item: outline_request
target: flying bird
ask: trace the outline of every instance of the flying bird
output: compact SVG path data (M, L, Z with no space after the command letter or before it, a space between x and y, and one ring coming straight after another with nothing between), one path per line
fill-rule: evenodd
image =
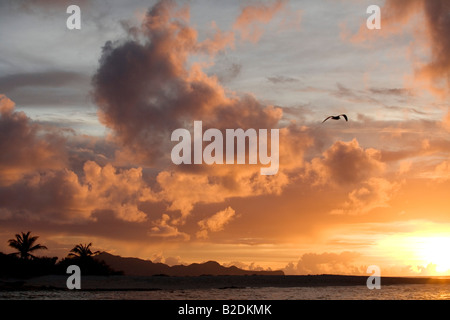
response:
M347 115L343 114L336 116L330 116L325 119L322 123L323 123L329 119L336 120L340 120L341 115L347 122L348 120L348 119Z

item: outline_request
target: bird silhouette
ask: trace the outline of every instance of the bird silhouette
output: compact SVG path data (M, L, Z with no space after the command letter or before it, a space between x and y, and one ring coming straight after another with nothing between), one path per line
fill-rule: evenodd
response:
M328 120L330 119L335 120L340 120L341 115L347 122L348 120L348 119L347 115L343 114L340 115L335 116L331 116L327 117L325 120L324 119L322 123L323 123Z

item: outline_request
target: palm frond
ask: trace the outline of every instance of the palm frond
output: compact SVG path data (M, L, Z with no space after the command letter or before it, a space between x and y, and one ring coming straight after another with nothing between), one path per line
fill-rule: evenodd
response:
M35 243L39 237L37 236L30 236L31 232L29 230L27 233L21 232L21 234L16 234L14 239L9 239L8 242L9 246L19 251L15 254L20 254L21 258L27 259L28 258L35 258L35 256L30 254L30 252L42 249L47 249L47 247L39 244L35 244Z

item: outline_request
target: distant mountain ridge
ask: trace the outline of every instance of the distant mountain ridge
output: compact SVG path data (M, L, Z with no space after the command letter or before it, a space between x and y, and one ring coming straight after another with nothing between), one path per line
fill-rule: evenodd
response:
M95 256L95 259L102 260L113 269L117 271L123 271L125 275L136 276L152 276L156 275L179 276L190 276L213 275L284 275L284 272L280 270L272 271L261 271L245 270L235 267L237 266L225 267L214 261L210 261L203 263L194 263L186 266L182 265L169 266L162 263L153 263L152 261L129 257L123 257L110 254L106 252L103 252Z

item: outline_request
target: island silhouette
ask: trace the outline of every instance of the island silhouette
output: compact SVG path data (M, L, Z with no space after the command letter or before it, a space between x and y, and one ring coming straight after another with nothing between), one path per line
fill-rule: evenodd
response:
M123 257L105 252L102 252L94 257L94 259L104 262L113 269L122 271L124 275L135 276L154 276L158 275L177 276L191 276L214 275L284 275L284 272L280 270L270 271L263 271L247 270L241 269L235 266L226 267L221 265L215 261L209 261L202 263L194 263L187 265L176 265L172 266L162 263L155 263L149 260L145 260L131 257Z
M68 290L66 283L68 266L75 265L80 266L82 279L82 290L111 290L159 290L228 288L265 287L286 287L343 286L366 285L367 276L326 274L316 275L285 275L282 270L267 270L261 271L241 269L235 266L224 266L215 261L170 266L166 264L132 257L123 257L106 252L95 251L91 250L92 243L75 245L70 251L66 257L58 261L58 257L39 257L31 254L39 250L47 250L46 246L37 243L38 236L32 236L30 232L22 233L7 241L9 245L18 251L8 254L0 253L0 292L23 290ZM418 277L382 277L381 285L410 284L450 284L450 279Z
M214 261L209 261L202 263L195 263L188 265L178 265L172 266L132 257L123 257L105 252L91 250L92 243L75 245L64 258L58 261L58 257L39 257L31 254L39 250L47 250L46 246L36 243L39 237L32 235L30 231L16 234L14 238L8 240L9 246L17 251L9 254L0 253L0 278L30 278L48 275L65 275L69 265L79 265L83 275L107 276L114 275L141 276L196 276L209 275L216 276L229 275L285 275L282 270L270 271L243 270L235 266L225 267Z

